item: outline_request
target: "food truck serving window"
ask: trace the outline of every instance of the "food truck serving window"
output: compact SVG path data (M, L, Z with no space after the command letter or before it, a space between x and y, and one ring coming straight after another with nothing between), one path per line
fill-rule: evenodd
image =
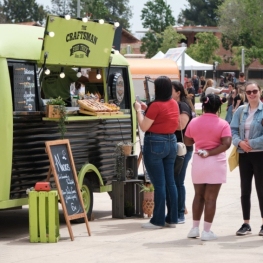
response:
M37 84L36 72L36 68L35 64L31 63L15 62L8 62L8 65L10 77L12 91L13 107L13 111L36 111L36 100L37 94L36 90Z

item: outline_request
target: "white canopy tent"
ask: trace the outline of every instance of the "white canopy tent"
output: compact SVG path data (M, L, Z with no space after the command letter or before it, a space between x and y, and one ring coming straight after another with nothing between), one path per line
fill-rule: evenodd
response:
M188 55L185 52L185 56L184 69L187 70L192 70L190 71L197 70L213 70L213 65L209 64L201 63L193 59ZM174 49L169 49L166 54L162 54L164 53L160 51L151 59L158 59L169 58L173 60L177 63L179 70L181 70L182 64L182 57L181 53L178 59L178 56L172 56L172 53L175 53L177 50L177 48L172 48Z

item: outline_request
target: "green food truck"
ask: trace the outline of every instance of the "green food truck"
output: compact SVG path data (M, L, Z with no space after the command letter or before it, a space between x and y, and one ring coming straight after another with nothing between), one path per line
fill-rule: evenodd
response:
M62 73L66 68L89 69L89 81L86 87L86 93L90 87L99 91L102 99L106 102L113 101L119 106L122 114L116 115L99 115L92 116L81 114L71 107L67 107L67 113L65 139L69 139L86 211L89 219L92 211L94 192L112 192L112 180L116 179L115 170L115 159L114 152L117 144L124 141L134 143L136 139L136 116L132 106L135 100L135 96L128 63L124 57L113 50L112 45L116 28L114 23L102 23L96 20L85 22L79 19L66 20L64 17L49 15L47 19L46 27L5 24L0 24L0 70L1 74L0 81L1 92L0 101L0 168L0 209L15 208L28 204L27 190L35 186L36 182L46 181L50 165L48 156L45 150L45 142L61 138L58 128L58 120L46 117L45 102L41 88L39 73L53 66L58 66ZM102 77L98 80L92 76L99 71Z

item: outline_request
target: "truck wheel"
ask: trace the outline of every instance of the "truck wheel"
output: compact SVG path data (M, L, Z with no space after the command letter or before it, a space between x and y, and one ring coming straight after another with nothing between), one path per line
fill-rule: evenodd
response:
M81 190L82 198L83 198L84 208L87 214L88 220L91 220L91 216L93 207L93 190L92 185L88 179L86 178L84 178L83 183ZM74 223L85 223L84 218L81 218L73 220Z

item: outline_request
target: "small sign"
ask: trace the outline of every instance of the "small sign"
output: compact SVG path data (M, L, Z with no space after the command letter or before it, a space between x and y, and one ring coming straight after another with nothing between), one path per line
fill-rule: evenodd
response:
M72 242L74 239L70 223L70 220L81 218L85 219L86 224L89 235L90 235L90 231L87 217L85 211L83 202L81 192L79 188L73 157L70 146L69 140L58 140L52 141L45 142L48 155L51 167L50 171L54 176L64 214L69 231ZM50 176L49 173L48 180Z

